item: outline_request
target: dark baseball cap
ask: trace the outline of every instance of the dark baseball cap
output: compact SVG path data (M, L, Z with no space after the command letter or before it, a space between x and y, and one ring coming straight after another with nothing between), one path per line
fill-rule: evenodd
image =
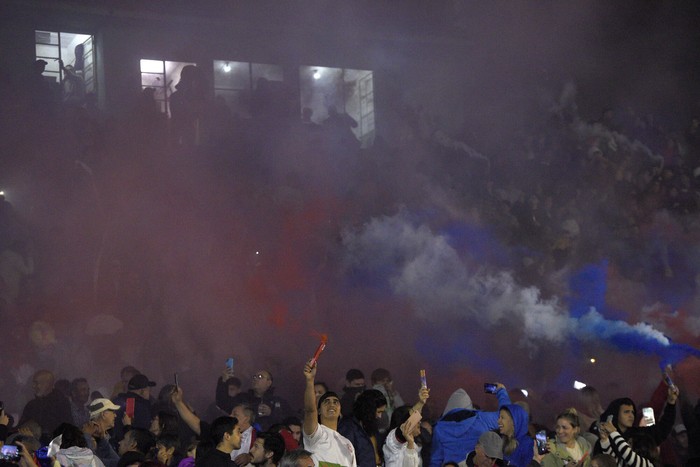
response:
M148 377L142 374L139 374L134 376L129 380L128 385L128 390L136 390L143 389L147 387L151 387L156 386L155 382L149 380Z

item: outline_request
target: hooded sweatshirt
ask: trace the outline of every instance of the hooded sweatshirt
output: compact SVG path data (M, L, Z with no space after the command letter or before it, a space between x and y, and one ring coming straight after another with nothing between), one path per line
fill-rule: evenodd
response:
M475 445L483 432L498 429L498 412L487 412L474 410L471 399L464 389L459 388L450 397L442 417L436 424L433 431L430 467L441 467L444 463L449 461L457 463L465 460L468 453L474 450ZM500 407L510 403L510 399L506 390L502 388L495 393Z
M533 457L534 440L528 434L529 417L527 413L521 406L514 404L508 404L501 408L508 410L514 422L514 436L518 444L515 450L509 455L504 454L503 459L509 462L509 464L519 467L527 467Z
M63 467L71 467L75 466L86 467L104 467L104 465L100 459L88 448L82 448L75 446L73 446L68 448L59 450L56 454L56 461Z

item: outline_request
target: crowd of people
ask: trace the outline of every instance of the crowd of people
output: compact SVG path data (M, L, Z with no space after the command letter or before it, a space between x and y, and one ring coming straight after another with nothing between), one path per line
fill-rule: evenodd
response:
M440 416L433 418L425 407L431 393L424 380L411 404L405 404L387 369L377 368L367 384L362 370L349 369L342 391L336 392L317 379L318 362L309 359L298 376L305 381L304 400L290 403L274 393L273 374L263 369L252 375L248 390L228 365L216 382L210 407L201 415L186 401L184 388L177 384L164 384L156 397L152 390L157 384L132 366L124 367L110 397L91 390L87 379L57 380L51 371L41 369L31 378L35 396L24 407L16 423L10 413L17 408L4 406L0 415L0 444L4 445L1 462L29 467L48 466L208 466L263 467L290 466L395 467L494 466L537 467L629 467L696 466L700 460L700 401L696 404L681 396L682 378L669 368L643 411L630 397L615 398L603 409L598 391L591 387L582 388L578 408L563 408L554 421L540 420L527 402L500 383L489 383L483 388L495 397L498 409L490 412L475 405L465 388L455 390Z

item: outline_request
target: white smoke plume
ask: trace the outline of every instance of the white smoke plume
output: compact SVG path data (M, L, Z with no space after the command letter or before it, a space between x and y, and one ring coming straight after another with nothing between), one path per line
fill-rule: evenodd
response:
M557 297L543 299L537 287L520 285L509 271L495 271L473 265L461 258L445 236L435 233L425 224L414 226L405 211L393 216L373 219L358 232L345 232L344 241L348 254L347 261L350 266L372 270L388 264L394 265L386 278L394 295L410 299L418 316L430 321L439 313L442 319L456 317L475 321L484 328L491 328L507 322L522 330L519 340L520 347L533 348L543 341L549 344L560 344L572 337L587 341L599 339L623 345L616 341L629 339L653 342L655 346L670 346L670 341L663 333L647 323L629 324L623 321L607 319L593 307L580 318L573 317Z

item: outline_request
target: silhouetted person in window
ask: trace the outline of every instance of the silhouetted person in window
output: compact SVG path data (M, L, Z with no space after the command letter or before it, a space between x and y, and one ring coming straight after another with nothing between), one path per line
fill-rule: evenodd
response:
M195 65L187 65L182 69L179 82L176 86L176 90L170 97L171 126L172 136L177 145L188 147L199 146L201 137L201 124L205 100L205 88L200 70Z
M48 63L44 60L39 59L34 62L31 73L28 80L27 85L29 89L31 110L38 115L42 115L53 114L54 108L54 96L50 82L43 74Z
M359 142L352 130L352 128L357 128L358 124L354 119L345 113L340 114L334 106L328 106L328 118L324 121L324 125L332 131L337 137L342 145L352 149L359 148Z

